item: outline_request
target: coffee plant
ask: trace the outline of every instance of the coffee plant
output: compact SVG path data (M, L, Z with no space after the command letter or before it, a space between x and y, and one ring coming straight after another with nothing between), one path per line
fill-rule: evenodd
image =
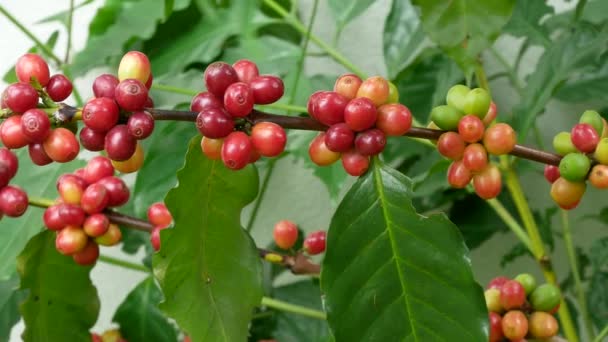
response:
M608 189L608 125L603 101L608 93L608 3L603 0L578 0L565 5L543 0L496 0L278 1L107 0L96 10L83 50L72 52L73 19L89 0L42 20L63 26L48 37L37 37L1 4L0 13L34 43L3 76L7 85L0 93L0 339L7 342L17 322L24 321L23 341L255 341L348 341L603 341L608 335L608 236L585 226L608 223L604 189ZM115 311L111 322L98 322L102 303L90 273L100 262L146 274ZM531 262L510 277L496 266L484 291L475 265L497 257L502 268L520 258ZM379 26L379 51L363 51L383 57L383 66L346 57L365 47L360 40ZM143 256L139 264L108 255L108 247ZM591 244L575 246L574 238L593 234ZM341 45L341 36L354 33L359 41ZM323 10L336 28L317 23ZM57 44L58 35L67 36L65 55ZM104 280L130 286L121 278Z

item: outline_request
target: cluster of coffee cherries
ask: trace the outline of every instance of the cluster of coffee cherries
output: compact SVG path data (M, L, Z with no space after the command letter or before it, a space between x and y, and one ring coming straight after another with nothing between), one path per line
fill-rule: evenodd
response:
M578 124L574 125L570 132L560 132L554 137L553 146L556 152L563 156L559 166L545 165L544 176L551 184L551 197L560 207L567 210L575 208L579 203L586 190L587 179L591 185L599 189L608 189L608 125L598 112L591 110L587 110L581 116Z
M281 220L275 224L273 232L273 237L276 245L280 248L285 250L289 250L296 244L299 233L297 224L288 220ZM326 247L326 232L322 230L318 230L310 233L305 237L303 244L303 251L310 255L316 255L324 252Z
M15 66L15 71L19 82L11 84L3 91L0 103L0 108L8 111L9 116L0 126L0 139L5 146L10 149L17 149L27 146L31 160L38 165L46 165L54 161L64 163L73 160L78 154L80 148L73 132L65 128L53 128L47 112L39 107L55 106L54 101L63 101L71 94L73 87L71 81L63 75L59 74L51 76L48 65L44 59L36 54L29 53L20 57Z
M447 176L448 183L455 188L464 188L472 182L473 187L477 195L484 199L490 199L498 196L502 188L501 173L497 166L490 161L489 155L501 155L511 153L516 143L516 134L512 127L504 123L498 123L492 124L497 115L497 109L486 90L479 88L471 89L463 85L455 85L448 91L446 99L447 104L438 106L431 110L431 127L446 130L439 138L436 143L439 153L445 157L453 161L448 169Z
M96 156L90 160L84 168L77 170L71 174L64 174L57 180L57 189L60 197L55 204L47 208L43 217L45 226L50 230L57 231L56 240L56 248L62 254L72 256L77 263L83 265L93 265L99 256L99 245L110 246L118 244L122 237L121 231L117 225L111 222L105 213L106 209L120 207L129 201L130 191L124 182L118 177L114 176L115 170L110 160L103 156Z
M341 159L344 170L352 176L359 176L364 174L369 167L370 157L379 154L384 150L386 143L386 136L400 136L404 134L412 127L412 116L408 108L398 102L398 93L397 88L383 77L375 76L363 80L354 74L344 74L336 80L333 91L317 91L310 96L307 105L308 112L313 118L329 127L326 132L319 133L312 141L309 147L309 156L314 163L320 166L328 166Z
M521 341L525 338L547 339L557 335L559 328L558 323L554 316L558 309L561 301L561 292L555 285L547 283L538 286L534 277L526 273L518 275L513 279L501 276L490 281L484 294L489 315L490 327L490 342L500 342L506 339L510 341Z
M9 183L16 174L18 167L18 159L15 154L3 146L0 150L0 218L5 215L11 217L18 217L24 214L28 206L28 196L24 190L17 186L9 185Z
M196 120L196 126L203 136L201 143L202 152L211 160L222 160L229 169L238 170L243 168L248 164L257 161L261 156L274 157L282 153L286 143L286 134L283 128L277 124L270 122L259 122L250 127L249 123L256 104L264 105L276 102L284 95L284 83L279 77L271 75L260 75L257 65L252 61L243 59L236 62L232 65L224 62L214 62L207 67L204 73L204 81L207 91L197 94L192 100L190 110L198 113Z
M153 79L150 63L146 55L137 51L130 51L123 56L118 68L118 77L110 74L102 74L94 80L92 88L95 97L89 100L82 109L82 120L85 126L79 133L80 141L84 148L91 151L105 151L117 170L124 173L136 172L142 166L144 158L143 150L138 141L146 138L152 134L154 127L154 117L144 109L153 107L153 101L148 95L148 91L152 84Z
M168 228L172 224L173 218L171 214L165 204L161 202L158 202L153 204L148 208L147 215L148 220L154 227L151 232L150 239L151 244L156 252L157 251L160 250L161 245L160 234L160 230Z

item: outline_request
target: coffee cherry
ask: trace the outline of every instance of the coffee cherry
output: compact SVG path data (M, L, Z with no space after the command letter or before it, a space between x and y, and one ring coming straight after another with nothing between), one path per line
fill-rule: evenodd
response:
M458 132L464 141L470 143L474 143L480 141L484 135L485 128L483 123L479 117L470 114L465 116L459 121L458 128Z
M351 100L355 98L358 90L363 81L357 75L353 74L344 74L337 79L334 85L333 91L345 97L346 99Z
M224 96L224 107L229 114L234 117L245 117L253 110L254 100L253 93L250 87L245 83L241 82L237 82L230 85L226 90Z
M354 143L355 133L349 128L347 124L343 123L339 123L331 126L326 132L325 137L325 144L329 150L336 152L345 152L351 149Z
M89 100L84 107L82 113L82 118L85 125L91 129L98 132L107 132L117 124L119 117L119 109L115 101L110 98L104 97Z
M515 280L509 280L503 284L500 290L500 302L502 307L507 310L521 308L525 302L526 298L526 291L522 284Z
M229 135L234 129L234 121L222 108L206 108L197 115L196 126L199 131L203 136L215 139L223 138Z
M298 229L296 224L291 221L287 220L281 220L275 224L273 232L273 237L276 245L280 248L287 250L293 247L297 240L298 236Z
M498 123L488 128L483 137L483 144L489 154L497 155L501 155L510 153L516 145L517 135L510 125L503 123Z
M114 168L118 171L125 174L132 173L137 171L143 166L144 160L144 152L143 148L139 142L137 142L135 151L133 155L128 159L124 161L116 161L112 160L111 162Z
M490 312L489 315L490 326L489 331L489 342L501 342L504 336L503 334L502 325L502 319L500 315L494 312Z
M81 251L84 249L88 241L88 238L84 231L80 227L72 226L67 226L58 232L55 243L56 248L61 254L66 255L71 255Z
M558 154L563 156L567 154L572 153L578 152L577 148L573 145L571 138L571 134L568 132L560 132L554 137L553 142L553 146L555 150Z
M590 153L594 151L599 141L600 137L599 135L591 125L585 123L581 123L574 126L571 131L571 139L574 146L580 151L586 153Z
M207 67L204 73L204 80L207 90L214 95L219 98L223 98L225 90L227 89L230 84L234 83L239 81L238 76L235 70L228 64L224 62L214 62Z
M82 195L81 202L81 206L84 211L88 214L94 214L99 213L106 209L109 201L109 195L106 189L103 185L99 184L92 184L87 187Z
M63 229L65 226L61 215L60 214L60 207L57 205L53 205L44 210L43 219L44 224L49 230L53 230L57 231ZM84 211L83 214L84 217Z
M9 217L18 217L22 216L25 212L28 206L28 196L24 190L16 186L9 185L0 189L0 213L1 213Z
M439 153L447 158L454 160L461 160L466 146L462 138L458 133L454 132L447 132L442 134L439 138L437 142L437 148Z
M129 159L135 152L137 144L137 140L130 134L126 125L117 125L109 131L106 135L104 143L104 148L109 158L116 161L124 161Z
M21 115L13 115L5 120L0 126L0 139L5 147L12 149L17 149L25 146L29 144L30 142L29 138L26 136L21 124Z
M63 227L68 226L74 226L81 227L84 222L86 214L82 208L78 205L63 203L57 205L57 208L60 222L61 222Z
M125 79L119 83L115 90L115 99L118 105L123 109L129 111L138 111L144 109L148 96L148 91L143 83L135 79Z
M470 182L472 178L471 172L469 171L461 160L452 162L450 166L447 173L447 179L449 184L454 188L461 189L466 187Z
M497 197L500 193L502 189L502 181L500 171L496 165L492 164L488 164L486 168L479 173L473 176L473 186L476 193L480 197L484 199L489 199Z
M97 260L99 256L99 245L90 239L85 246L81 251L77 252L72 255L73 260L80 265L85 266L93 265Z
M122 179L114 176L103 178L95 183L104 186L109 196L108 207L118 207L123 205L127 203L130 197L130 193L129 189Z
M249 162L253 147L250 139L244 132L236 131L231 133L226 137L222 146L221 155L222 160L225 166L233 170L239 170L245 167Z
M408 132L412 124L412 114L406 106L396 103L389 103L379 107L377 116L376 127L384 132L388 136L401 136Z
M203 137L201 141L201 148L206 157L212 160L221 160L221 150L223 142L223 139L212 139L207 137Z
M86 150L93 151L100 151L104 149L105 137L105 132L101 132L95 131L88 127L83 127L80 131L79 135L79 139L81 144Z
M533 312L529 319L529 331L532 336L536 338L543 339L550 338L557 335L559 328L558 323L554 316L550 314L543 312Z
M118 244L122 238L122 234L119 227L115 224L110 224L106 233L100 236L95 238L94 241L98 244L104 246L112 246Z
M95 97L98 98L107 98L114 99L115 95L115 90L120 82L116 76L109 74L102 74L95 79L93 83L92 89Z
M321 166L327 166L332 164L337 161L341 157L340 153L330 150L325 143L325 139L326 133L321 132L312 140L309 146L309 157L316 165Z
M487 152L483 145L477 143L468 145L464 150L463 155L463 159L464 166L472 172L480 172L485 169L488 164L488 159Z
M489 109L491 102L491 98L489 94L485 89L479 88L475 88L468 92L465 97L464 104L464 113L474 115L481 119L485 117Z
M585 155L581 153L570 153L563 157L559 165L559 170L561 177L569 181L574 182L579 182L585 180L590 168L591 164L589 158Z
M251 132L251 142L254 148L260 155L268 157L273 157L277 156L283 152L287 139L286 134L283 128L275 123L267 122L261 122L254 125Z
M21 125L23 134L32 142L37 143L41 143L47 138L50 133L50 128L51 124L49 119L47 115L43 110L39 109L28 109L21 117Z
M51 77L48 83L45 88L47 93L52 100L56 102L62 101L68 98L72 92L73 88L72 82L65 76L60 74L56 74Z
M452 107L461 112L465 112L464 108L465 104L466 95L470 92L470 88L464 85L458 84L453 86L449 89L447 93L446 100L447 105Z
M354 149L344 152L341 156L342 166L347 173L352 176L357 177L365 174L369 167L370 161L369 157L361 154Z
M350 129L357 132L366 130L374 126L377 118L377 111L375 105L370 99L364 98L356 98L351 100L350 100L344 109L344 120Z
M53 129L43 144L44 151L54 162L65 163L74 160L78 154L80 149L79 143L73 133L67 129L62 127Z
M556 166L546 164L544 170L544 175L548 182L551 183L555 182L560 176L559 168Z
M511 340L518 340L524 338L528 332L528 321L524 313L516 310L507 312L503 317L501 322L502 326L503 333L505 337Z
M608 138L602 138L597 145L594 154L595 159L601 164L606 165L608 165Z
M282 80L278 77L270 75L262 75L251 79L250 86L253 93L254 101L257 104L268 104L273 103L277 101L283 96L284 92L284 85Z
M490 281L487 286L486 289L496 289L500 290L502 287L506 282L512 280L507 277L503 276L498 276L490 280Z
M399 92L397 86L393 83L389 81L389 96L386 102L386 104L391 104L398 103L399 101Z
M7 87L3 93L3 102L5 106L15 113L22 113L37 106L39 98L37 91L28 83L13 83Z
M591 184L595 187L599 189L604 189L608 188L608 165L595 165L592 169L589 175L589 180Z
M537 282L536 284L536 279L531 274L527 273L523 273L518 275L513 279L518 282L522 285L525 290L525 294L528 295L536 288Z
M150 62L148 58L144 53L137 51L128 51L122 58L119 65L118 70L118 78L121 82L127 79L135 79L144 84L150 79L151 73L151 69Z
M257 65L253 62L246 59L242 59L235 62L232 66L238 77L238 81L248 84L256 77L259 76L259 71Z
M148 221L154 225L154 226L167 227L171 224L173 219L171 214L165 204L161 202L158 202L153 204L149 207L147 211L147 215Z
M483 120L484 125L488 126L496 119L498 112L497 113L498 110L496 104L492 101L489 108L487 113Z
M365 156L369 156L376 155L382 152L386 144L386 138L384 134L381 130L377 129L372 129L359 133L355 139L355 145L357 152Z
M129 118L127 123L127 127L130 134L135 138L139 140L145 139L151 135L154 129L155 123L154 118L148 112L140 111L132 114Z
M104 214L98 213L88 216L85 220L83 225L83 229L86 234L91 237L96 237L100 236L104 234L108 231L110 223L109 219Z
M114 168L109 158L102 156L95 156L88 162L84 169L84 173L83 177L84 181L90 184L95 183L103 178L115 175L114 174Z
M531 294L529 299L532 306L534 310L547 312L552 309L560 303L561 299L561 293L559 289L554 284L547 283L537 287Z
M196 95L192 100L190 106L190 110L196 112L200 112L208 108L223 108L223 101L220 100L212 94L208 92L201 92Z
M601 115L596 111L590 110L586 110L581 116L579 123L585 123L591 125L598 134L602 134L604 128L604 124Z
M15 64L15 71L19 82L29 83L34 77L40 85L44 87L49 81L50 73L48 65L42 57L36 54L28 53L20 57Z
M4 147L0 147L0 188L5 187L9 182L16 174L19 164L18 159L15 154L8 149Z
M368 78L361 83L357 92L356 97L364 97L370 99L375 106L378 107L386 103L389 97L390 89L388 81L384 78L379 76L374 76Z
M79 205L83 194L86 187L86 183L79 177L72 174L67 174L60 177L57 182L57 189L60 196L63 202L69 204Z
M552 185L550 194L554 201L562 208L567 210L575 208L579 203L586 189L586 186L584 182L571 182L561 177L560 176Z
M312 255L316 255L321 253L325 251L326 245L326 231L316 231L309 234L305 239L303 245L304 249L308 254Z
M330 126L335 124L344 122L344 111L349 100L336 92L323 92L313 99L315 101L312 106L311 115L324 124Z
M450 106L442 105L433 108L431 112L431 118L434 123L441 129L446 130L456 130L460 121L463 116L462 112L460 112L456 109Z
M494 288L490 289L489 289L484 292L484 296L486 304L488 311L492 312L501 313L504 309L500 301L500 290Z
M318 121L319 120L316 116L317 107L319 100L325 95L323 94L329 93L326 91L317 91L315 92L309 96L309 98L307 102L307 111L309 115Z
M157 227L154 227L150 234L150 241L152 246L155 251L159 251L161 247L160 231L165 228L159 226L155 226Z

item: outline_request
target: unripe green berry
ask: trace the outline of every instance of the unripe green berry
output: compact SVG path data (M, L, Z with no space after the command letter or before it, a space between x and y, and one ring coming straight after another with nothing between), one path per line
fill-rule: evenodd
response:
M470 88L464 85L458 84L451 87L448 92L446 98L446 104L462 112L464 112L465 99L470 90Z
M520 283L524 288L525 289L526 295L531 295L529 294L533 292L537 285L536 280L533 275L526 273L525 273L517 275L514 279L514 280Z
M579 153L570 153L563 157L559 165L560 176L569 181L574 182L584 181L590 169L591 164L589 158L585 154Z
M464 110L465 114L471 114L475 115L481 119L483 119L487 113L491 103L491 98L489 94L485 89L479 88L475 88L468 92L465 98L464 106Z
M459 111L453 107L445 105L434 107L431 113L431 118L434 123L440 128L444 130L456 130L458 126L460 119L464 116L462 112Z
M386 103L399 103L399 93L398 89L394 83L390 82L387 82L389 83L389 95L388 99Z
M560 290L556 286L552 284L547 283L537 287L530 296L530 302L533 308L538 311L543 311L548 312L558 305L561 300L561 294Z
M599 141L599 142L594 153L595 158L599 163L604 165L608 165L608 138L604 138Z
M596 111L590 110L586 110L582 115L579 121L579 123L586 123L592 126L598 134L602 133L604 127L601 115Z
M571 134L568 132L560 132L554 137L553 142L553 146L556 152L562 156L570 153L574 153L579 152L574 145L571 140Z

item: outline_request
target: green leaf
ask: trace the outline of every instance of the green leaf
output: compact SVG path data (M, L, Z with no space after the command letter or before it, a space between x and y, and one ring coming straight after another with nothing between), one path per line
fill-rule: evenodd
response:
M524 256L532 256L528 248L522 243L518 242L510 248L508 252L501 257L500 265L503 269L509 264L513 262L518 258Z
M348 22L360 15L369 7L376 1L372 0L353 0L349 1L337 0L329 0L328 3L333 15L337 22L336 24L339 32L341 31Z
M0 224L0 260L4 260L0 264L0 280L5 280L10 278L15 272L16 258L25 246L28 240L33 236L42 230L43 224L42 218L43 210L35 207L29 207L25 214L18 218L3 218ZM53 163L42 167L34 165L29 158L27 149L20 149L15 152L19 159L19 169L16 176L10 183L22 187L31 196L36 196L48 198L53 198L57 197L55 185L57 179L61 174L70 172L84 165L84 162L77 160L67 164L63 164Z
M604 102L608 101L608 59L605 55L596 67L590 70L570 78L563 86L559 87L555 94L555 97L563 101L575 103L587 103L591 100Z
M29 293L27 298L20 308L25 324L25 330L22 336L25 341L90 341L90 328L95 324L99 311L100 305L96 290L89 277L92 267L86 267L76 264L71 257L62 255L55 249L55 232L45 230L31 239L18 259L18 268L21 279L21 289L28 289Z
M455 0L451 1L439 0L413 0L413 3L419 6L421 10L421 18L423 26L430 38L449 54L468 75L476 63L477 56L497 38L503 26L509 21L516 0L487 0L483 1L473 0Z
M154 272L161 285L165 299L160 308L176 321L195 341L244 341L247 335L247 329L254 307L260 304L262 293L262 282L261 263L256 249L250 237L242 229L239 221L242 208L256 197L258 186L258 176L255 167L250 166L240 171L232 171L224 167L221 161L212 161L204 157L200 149L200 138L196 137L190 144L184 168L178 172L178 186L170 191L165 201L174 218L175 228L161 231L162 248L153 258Z
M19 320L21 316L18 310L19 304L25 297L25 292L18 290L19 279L16 273L11 279L0 281L0 341L8 341L12 328Z
M551 40L547 28L541 25L540 21L547 15L551 15L554 14L554 9L543 1L517 0L513 14L510 20L504 28L505 32L517 37L525 38L529 39L530 43L540 45L544 47L551 45Z
M593 322L598 329L603 329L608 323L608 272L604 271L595 271L591 278L587 293L587 297L588 309Z
M455 201L449 213L449 217L458 227L462 233L467 246L471 249L477 248L490 238L496 233L501 232L505 232L507 228L501 219L496 213L484 200L480 199L477 195L471 194L464 198ZM503 195L500 199L502 203L508 196ZM470 215L471 212L475 212L475 215Z
M133 341L152 341L166 342L177 341L177 333L174 326L169 322L167 318L160 310L158 306L162 299L162 294L155 282L154 278L151 276L144 280L133 289L118 308L112 320L119 324L121 334L126 340Z
M530 129L534 123L538 114L542 111L557 87L561 84L572 74L598 62L600 55L607 50L608 43L608 23L598 28L582 23L572 35L565 35L549 47L540 58L534 71L529 77L520 102L513 110L513 115L519 137L518 141L522 143L526 140Z
M599 270L603 270L608 271L608 238L603 238L595 241L592 245L590 251L591 261L594 269Z
M394 0L389 14L385 22L383 38L384 58L387 67L389 78L393 79L410 61L418 51L425 38L425 35L416 10L410 1Z
M16 74L14 65L3 75L3 81L8 84L14 83L18 81ZM49 37L45 43L49 48L53 49L57 41L59 35L59 31L54 31ZM34 46L27 51L30 53L34 53L44 55L44 51L37 46Z
M487 341L487 314L481 288L474 280L466 246L456 226L444 214L425 217L417 214L411 202L411 181L401 173L375 162L368 173L359 179L344 198L333 217L327 238L327 250L322 269L321 282L329 324L337 341L446 341Z

